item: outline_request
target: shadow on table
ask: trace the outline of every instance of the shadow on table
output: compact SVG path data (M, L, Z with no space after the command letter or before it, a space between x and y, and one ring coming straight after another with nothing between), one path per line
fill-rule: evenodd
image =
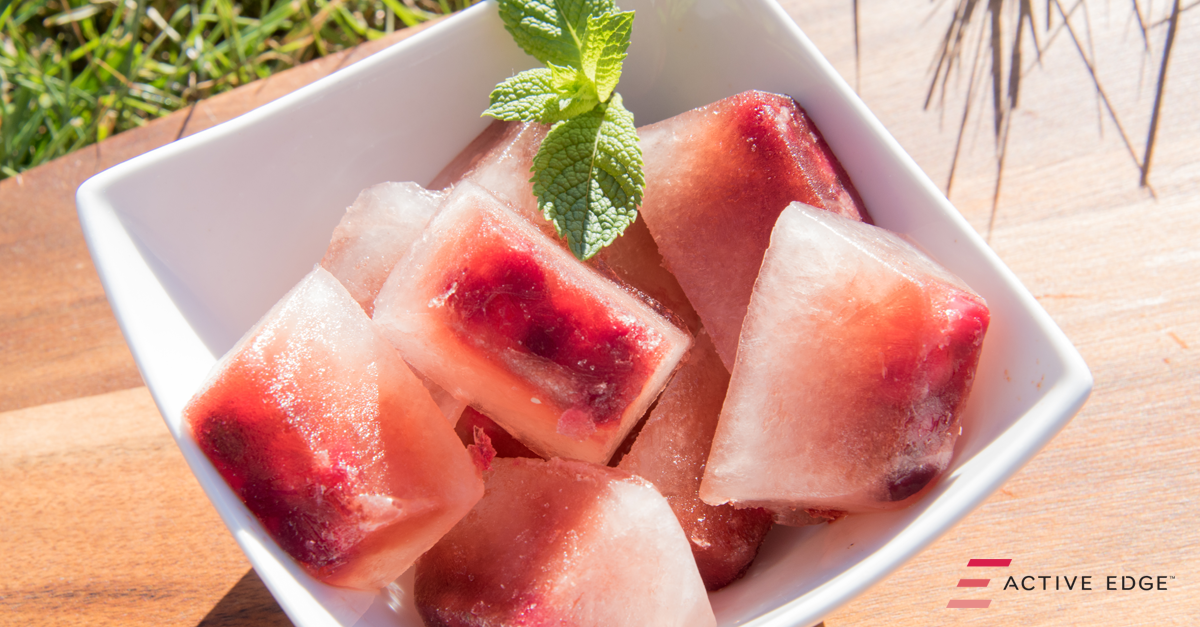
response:
M292 624L265 586L255 571L251 568L207 614L199 623L197 627L208 627L235 626L291 627Z

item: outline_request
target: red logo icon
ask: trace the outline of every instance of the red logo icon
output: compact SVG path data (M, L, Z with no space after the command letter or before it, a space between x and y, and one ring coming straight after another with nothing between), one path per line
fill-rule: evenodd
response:
M955 599L949 601L946 607L956 609L964 609L971 608L978 609L989 608L991 599ZM967 566L972 568L981 567L1009 567L1012 559L983 559L977 558L969 560ZM957 588L985 588L990 584L990 579L970 578L964 578L959 580Z

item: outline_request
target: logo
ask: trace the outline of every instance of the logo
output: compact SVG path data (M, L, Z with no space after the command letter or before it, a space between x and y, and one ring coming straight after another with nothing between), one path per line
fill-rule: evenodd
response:
M1062 592L1077 591L1168 591L1175 575L1063 575L1032 575L1028 574L1012 575L1005 571L980 572L998 577L997 582L1003 582L1001 591L1058 591ZM956 609L985 609L991 606L992 599L951 599L945 608ZM1013 559L973 558L968 561L967 568L986 568L993 569L1010 567ZM993 578L963 578L958 581L957 588L986 589L991 583Z
M992 599L951 599L945 607L953 609L985 609L989 607ZM973 558L969 560L967 566L971 568L1006 568L1010 566L1012 559ZM957 588L988 588L991 578L964 578L959 580Z

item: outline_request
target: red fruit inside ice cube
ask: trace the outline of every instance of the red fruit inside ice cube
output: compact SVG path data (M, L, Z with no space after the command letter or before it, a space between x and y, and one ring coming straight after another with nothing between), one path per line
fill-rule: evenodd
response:
M703 503L697 495L730 377L706 333L696 335L695 344L678 371L665 389L626 455L622 458L618 467L649 480L667 498L687 536L707 589L716 591L743 575L772 525L772 514L760 508L737 509L729 505L714 506Z
M462 181L408 258L395 269L376 301L376 320L410 363L449 392L479 408L539 455L570 457L603 463L662 388L691 341L685 332L615 285L596 274L476 185Z
M482 255L474 263L446 276L444 290L448 294L444 307L459 320L462 334L504 350L522 351L558 365L578 384L579 407L587 408L575 413L599 426L618 419L640 390L633 382L646 380L654 363L638 357L639 346L647 343L649 330L632 320L625 320L588 302L560 294L551 295L545 271L532 253L509 249L496 249L489 255Z
M948 466L990 316L981 296L909 244L887 231L796 203L783 212L774 231L742 330L740 347L700 493L705 502L763 506L775 512L777 522L793 523L796 516L893 509L909 502Z
M789 202L799 201L856 219L865 219L868 215L844 170L804 111L789 97L753 91L746 92L639 129L645 158L646 190L640 212L653 236L667 268L673 273L710 334L727 369L732 367L742 321L776 218Z
M620 470L572 460L495 459L487 478L487 492L477 507L416 563L414 593L416 606L428 626L570 625L576 627L700 627L716 625L709 601L682 532L665 500L646 482Z
M185 406L184 419L199 447L272 538L313 576L333 585L377 590L401 574L482 496L482 481L463 447L425 389L335 277L318 267L275 306L218 364L204 388Z

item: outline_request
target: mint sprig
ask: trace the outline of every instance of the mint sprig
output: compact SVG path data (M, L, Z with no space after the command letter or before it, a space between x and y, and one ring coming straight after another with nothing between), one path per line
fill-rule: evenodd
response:
M502 120L538 122L553 125L533 161L534 189L540 209L578 258L586 260L617 238L636 217L644 189L643 161L632 113L625 109L616 88L629 45L634 12L620 12L611 0L500 0L500 17L520 48L548 66L520 73L500 83L490 95L490 106L483 114Z

